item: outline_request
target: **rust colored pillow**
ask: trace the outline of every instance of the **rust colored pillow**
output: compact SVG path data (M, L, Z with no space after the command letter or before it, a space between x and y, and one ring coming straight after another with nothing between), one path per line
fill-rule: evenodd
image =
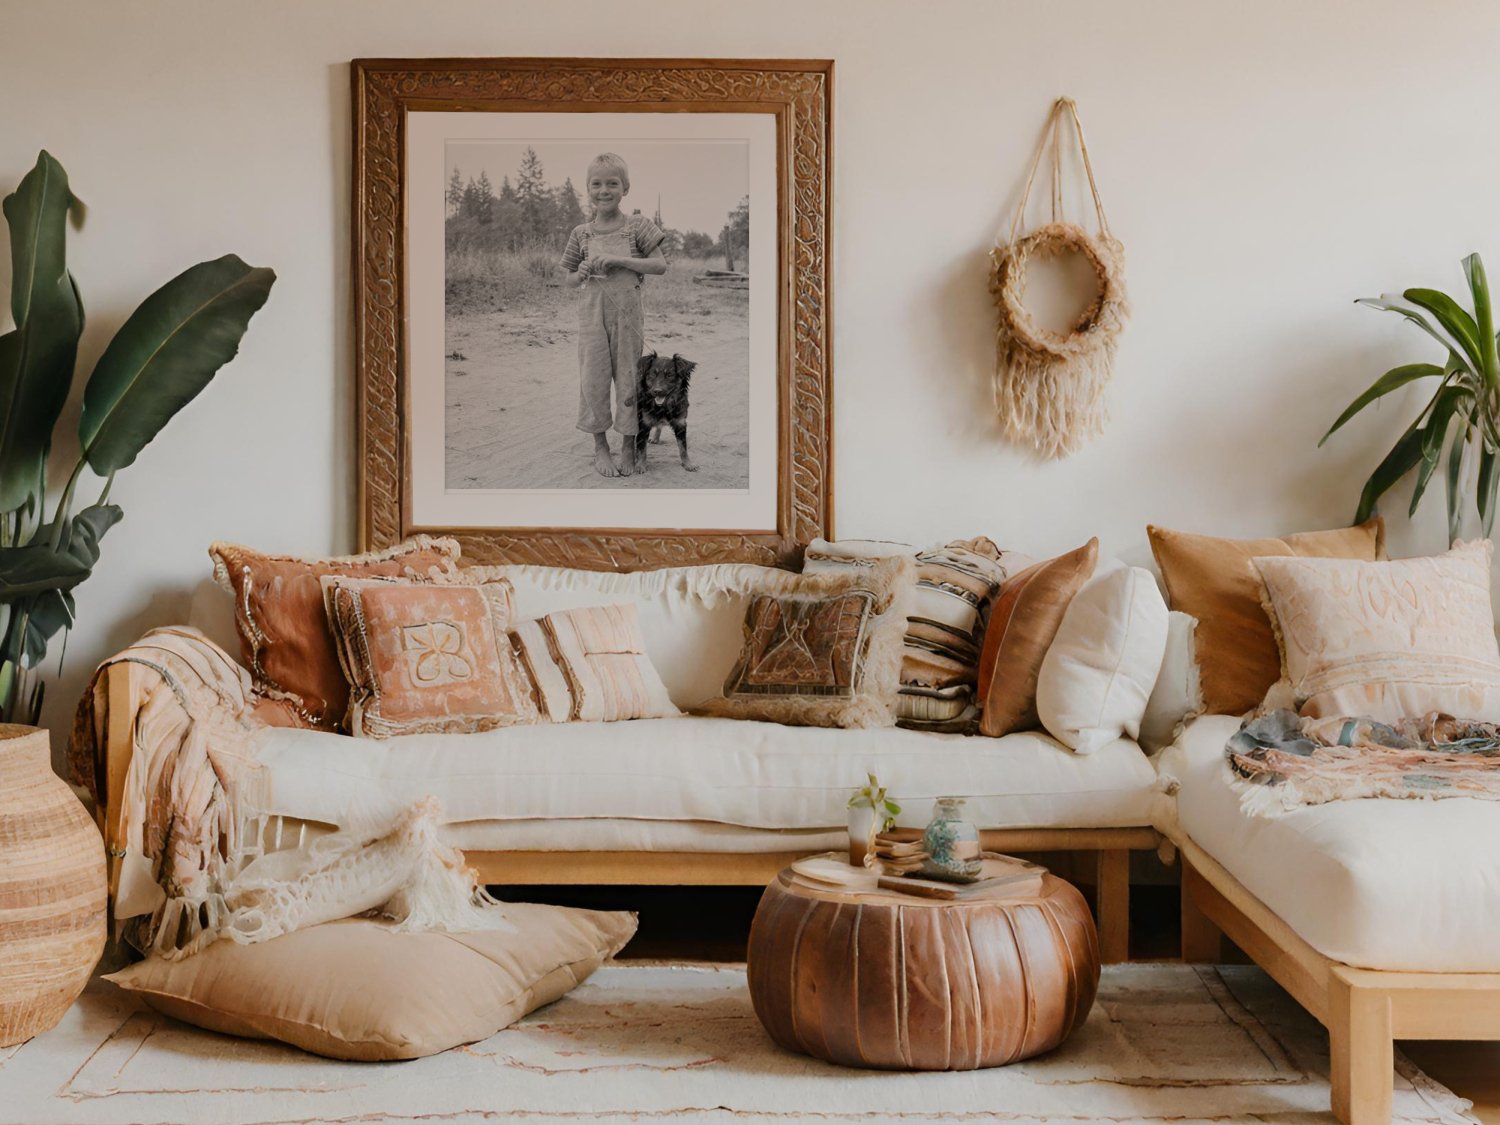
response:
M348 726L354 736L380 738L416 733L471 733L540 720L530 683L514 655L507 630L512 616L513 588L506 579L472 584L417 582L378 578L358 579L329 576L321 579L327 614L350 691Z
M1040 667L1073 597L1095 571L1099 541L1094 537L1086 545L1059 557L1035 564L1006 581L995 600L985 635L978 676L978 697L981 702L980 733L994 737L1040 726L1035 703Z
M1179 532L1148 525L1147 532L1166 590L1170 609L1190 614L1198 620L1195 642L1205 712L1236 716L1259 706L1271 686L1281 677L1281 662L1272 627L1262 604L1263 587L1251 559L1259 557L1287 556L1375 561L1385 557L1383 519L1376 517L1354 527L1256 539L1236 540Z
M426 578L434 573L452 574L460 549L456 541L419 536L384 551L324 559L265 554L243 546L215 542L210 548L216 582L233 597L243 662L250 670L258 693L288 705L287 711L312 728L338 730L347 711L348 691L326 615L320 579L325 576Z

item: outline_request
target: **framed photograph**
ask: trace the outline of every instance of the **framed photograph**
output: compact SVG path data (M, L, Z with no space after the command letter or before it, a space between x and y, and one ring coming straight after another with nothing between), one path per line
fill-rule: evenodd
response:
M792 60L397 59L353 62L355 348L361 546L377 549L417 532L452 534L475 561L538 563L621 570L716 561L791 562L808 540L832 534L829 266L832 62Z

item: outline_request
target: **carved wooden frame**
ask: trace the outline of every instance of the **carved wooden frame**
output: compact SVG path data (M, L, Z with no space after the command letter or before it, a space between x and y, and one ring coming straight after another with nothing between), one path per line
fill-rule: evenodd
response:
M806 542L832 533L830 254L831 208L831 60L458 58L454 59L362 59L352 62L353 152L353 274L358 470L358 537L362 549L384 548L417 531L451 534L462 542L465 558L484 563L518 562L623 570L705 562L748 561L771 565L792 563ZM624 530L604 528L454 529L416 525L411 521L404 255L405 213L405 116L411 111L690 112L769 113L776 117L777 182L778 426L777 528L773 531Z

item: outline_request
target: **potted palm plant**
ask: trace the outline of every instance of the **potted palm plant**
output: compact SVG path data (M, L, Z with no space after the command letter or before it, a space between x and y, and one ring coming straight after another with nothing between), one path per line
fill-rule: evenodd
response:
M63 167L45 150L2 207L10 233L12 268L11 312L16 327L0 337L0 722L35 724L43 701L43 683L33 672L45 656L50 641L74 620L73 590L90 575L100 556L100 540L124 515L108 498L113 480L236 353L251 316L265 303L276 275L268 268L253 268L232 254L190 267L147 297L123 324L103 351L84 385L76 460L49 513L47 470L56 427L73 385L78 346L85 317L80 291L65 263L67 218L82 214ZM76 494L86 467L105 481L98 498L75 509Z
M1500 484L1500 360L1487 278L1478 252L1462 259L1473 311L1443 292L1419 287L1356 302L1402 315L1440 345L1447 355L1443 363L1409 363L1387 371L1345 409L1322 439L1319 446L1364 408L1408 384L1425 379L1438 379L1432 394L1368 479L1361 494L1355 522L1363 522L1375 512L1379 498L1411 471L1417 472L1408 514L1414 514L1437 468L1443 465L1450 543L1459 536L1470 493L1485 536L1490 535L1495 517L1497 488Z

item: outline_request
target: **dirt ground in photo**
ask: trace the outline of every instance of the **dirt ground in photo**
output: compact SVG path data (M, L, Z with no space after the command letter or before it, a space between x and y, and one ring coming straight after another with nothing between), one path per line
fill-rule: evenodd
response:
M692 279L706 268L722 268L723 260L678 259L664 276L646 278L644 293L646 349L695 361L687 426L689 450L699 472L684 471L669 427L663 430L662 443L649 446L647 473L625 478L602 478L592 467L593 437L578 430L577 289L561 285L543 263L501 261L494 254L481 261L450 260L447 284L445 359L446 412L446 486L451 489L745 489L749 481L748 291L698 284ZM618 455L622 436L610 431L611 448Z

